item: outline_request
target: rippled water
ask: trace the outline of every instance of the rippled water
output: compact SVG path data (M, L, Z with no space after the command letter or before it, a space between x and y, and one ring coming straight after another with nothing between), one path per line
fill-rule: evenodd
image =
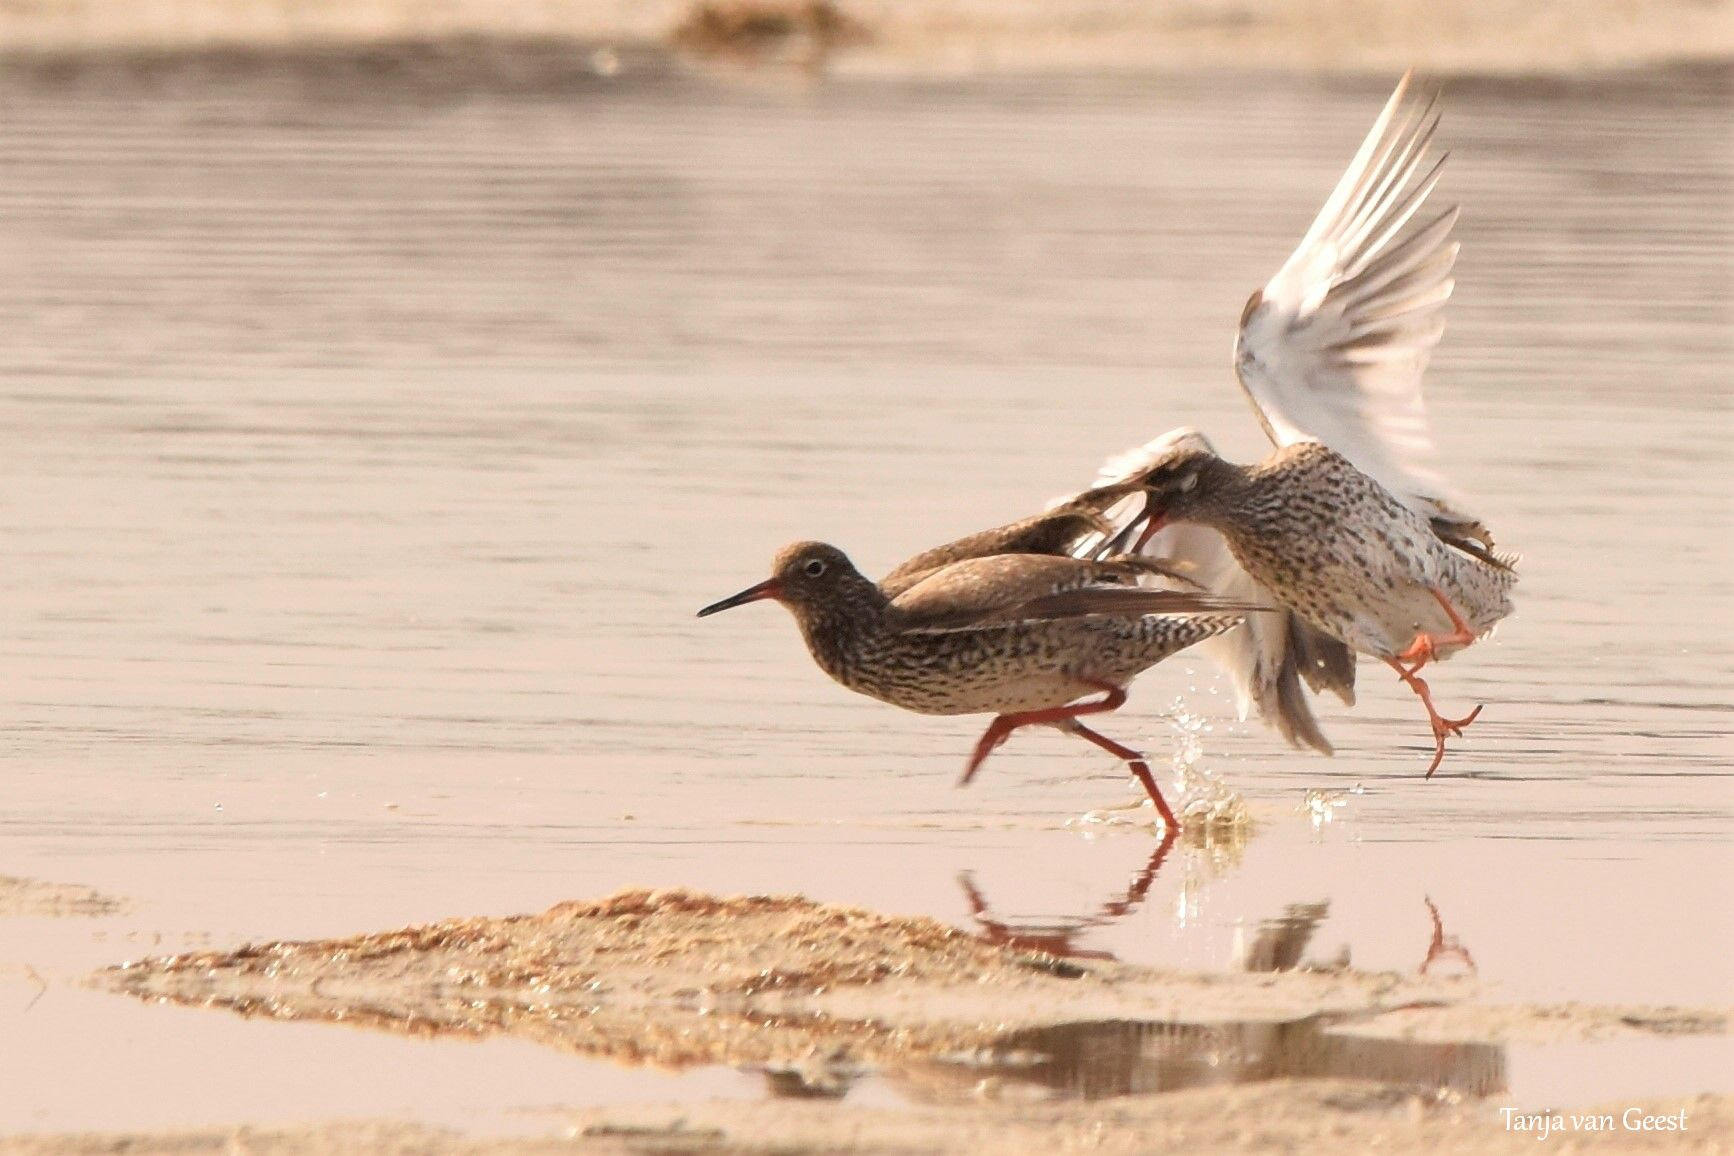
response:
M352 90L306 78L0 80L0 782L0 873L90 884L133 901L118 916L0 919L0 1034L27 1044L0 1050L0 1127L72 1127L391 1110L440 1117L570 1095L571 1060L512 1045L467 1050L135 1006L67 986L82 969L183 945L367 930L457 913L523 910L636 884L785 892L943 918L1141 961L1219 968L1294 905L1327 905L1308 952L1410 971L1428 956L1432 907L1487 980L1538 998L1725 1004L1734 986L1730 880L1730 371L1734 183L1725 76L1701 73L1579 83L1453 86L1443 138L1455 155L1442 194L1465 203L1458 296L1428 384L1444 462L1524 567L1517 616L1433 679L1442 707L1488 706L1430 783L1426 724L1408 691L1369 668L1356 712L1323 708L1336 759L1292 752L1230 710L1211 670L1182 656L1148 675L1106 731L1167 758L1175 700L1210 719L1204 758L1261 820L1250 843L1156 855L1148 830L1084 818L1135 796L1115 765L1058 734L1020 734L965 792L952 786L980 721L916 718L846 694L812 668L786 615L766 605L696 622L696 607L760 578L774 548L799 536L833 539L872 572L938 540L1018 515L1088 481L1101 458L1178 424L1197 424L1242 458L1262 450L1226 364L1234 317L1308 223L1384 96L1383 85L1273 79L744 85L631 73L562 91ZM646 1088L620 1072L602 1095L752 1094L727 1073ZM278 1082L213 1075L201 1094L174 1082L213 1057L247 1054ZM66 1079L91 1061L72 1040L106 1032L114 1041L94 1098ZM418 1071L422 1099L392 1100L361 1073Z

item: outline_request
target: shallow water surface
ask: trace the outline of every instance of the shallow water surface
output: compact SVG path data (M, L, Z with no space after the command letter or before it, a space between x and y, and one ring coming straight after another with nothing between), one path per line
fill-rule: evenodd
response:
M1245 798L1259 824L1251 840L1169 848L1112 808L1136 797L1117 766L1059 734L1019 734L966 792L953 785L981 721L906 716L830 685L772 605L696 622L696 607L759 579L775 547L798 537L833 539L872 573L933 542L1022 514L1089 481L1103 457L1184 423L1245 458L1261 445L1226 364L1234 317L1302 232L1385 96L1380 86L1275 79L912 83L748 87L633 75L573 92L392 94L352 102L268 78L133 89L131 80L5 80L0 116L0 646L9 675L0 699L0 873L90 885L131 902L118 914L0 917L0 1039L29 1041L0 1055L0 1130L304 1117L355 1108L445 1119L573 1096L578 1061L521 1046L432 1044L145 1007L68 987L81 971L151 952L384 928L452 914L529 910L630 885L787 893L935 917L1059 949L1190 968L1240 967L1260 943L1308 961L1413 971L1447 941L1512 998L1725 1005L1734 989L1730 833L1729 317L1734 175L1720 76L1453 88L1442 138L1454 155L1440 196L1464 202L1458 296L1428 386L1443 461L1505 545L1524 554L1517 616L1432 679L1442 706L1488 705L1430 782L1425 717L1393 678L1365 667L1358 709L1322 708L1336 758L1299 753L1243 722L1208 667L1183 655L1146 676L1105 731L1165 761L1200 717L1204 765ZM317 1078L258 1086L222 1079L109 1095L156 1065L222 1070L244 1055L288 1072L301 1047ZM673 1097L760 1093L760 1082L726 1073L655 1086ZM1727 1064L1691 1063L1668 1089L1728 1088ZM1589 1063L1558 1094L1628 1094ZM392 1099L409 1072L464 1095ZM613 1072L600 1095L640 1096L642 1075ZM102 1033L111 1055L93 1069L80 1041ZM102 1095L63 1096L76 1073Z

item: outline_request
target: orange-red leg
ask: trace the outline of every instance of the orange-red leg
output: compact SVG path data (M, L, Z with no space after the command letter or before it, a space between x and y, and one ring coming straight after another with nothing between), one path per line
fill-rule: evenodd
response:
M978 742L959 782L959 786L968 785L989 754L1006 740L1018 728L1033 725L1051 725L1066 722L1082 715L1112 711L1125 703L1127 696L1124 689L1103 683L1100 688L1104 691L1104 699L1035 711L1009 713L996 716Z
M1127 695L1123 688L1102 682L1098 687L1105 693L1102 699L1038 711L1016 712L997 716L979 740L959 782L959 787L969 784L989 754L1021 727L1033 725L1053 725L1077 735L1125 760L1132 772L1145 787L1168 829L1179 830L1178 821L1164 799L1142 754L1105 737L1075 721L1081 716L1113 711L1125 703Z
M1407 670L1412 675L1418 673L1426 663L1436 658L1436 648L1442 645L1465 646L1475 641L1476 636L1461 614L1444 594L1436 588L1428 589L1447 615L1455 630L1449 634L1430 634L1426 632L1419 632L1409 648L1396 656L1399 661L1413 663Z
M1168 832L1178 832L1180 827L1179 821L1166 802L1142 753L1122 745L1072 719L1062 724L1063 728L1124 760L1147 791Z
M1387 663L1418 696L1427 710L1436 745L1435 755L1425 775L1430 779L1442 761L1445 751L1445 736L1450 735L1461 736L1462 730L1476 719L1483 708L1480 704L1467 715L1459 719L1449 719L1440 715L1432 701L1428 684L1410 669L1404 667L1398 659L1385 659Z

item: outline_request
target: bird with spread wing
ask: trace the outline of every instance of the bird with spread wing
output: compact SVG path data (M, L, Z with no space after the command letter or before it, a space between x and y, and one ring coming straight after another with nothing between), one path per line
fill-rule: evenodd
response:
M1419 671L1479 638L1509 612L1514 560L1496 552L1486 527L1460 510L1429 463L1432 448L1420 395L1420 375L1441 331L1439 312L1452 287L1454 209L1414 224L1440 173L1424 157L1438 120L1432 102L1412 101L1406 76L1298 250L1244 310L1234 356L1238 375L1277 451L1253 467L1225 462L1195 430L1177 429L1106 464L1097 485L1038 515L925 550L874 583L832 545L799 542L779 553L770 578L700 610L701 616L768 598L792 610L816 662L844 686L912 711L934 714L995 713L965 769L966 784L993 750L1019 728L1044 724L1074 734L1126 760L1169 829L1179 827L1142 756L1085 726L1079 719L1123 706L1128 683L1167 656L1196 643L1229 667L1244 698L1290 741L1330 752L1300 683L1352 702L1357 654L1383 659L1422 698L1434 729L1436 769L1446 739L1475 719L1440 716Z
M1276 605L1282 613L1249 616L1241 627L1201 644L1235 679L1244 712L1251 705L1291 743L1332 753L1300 684L1353 705L1357 654L1386 662L1417 695L1428 713L1435 746L1429 777L1442 761L1447 735L1458 735L1480 712L1453 719L1438 712L1420 670L1479 639L1510 612L1516 558L1497 551L1485 525L1463 511L1438 474L1421 392L1422 373L1443 329L1442 309L1453 289L1455 207L1424 214L1445 158L1428 164L1427 151L1438 124L1437 96L1422 97L1405 75L1300 245L1243 311L1233 353L1237 375L1276 451L1255 466L1228 463L1197 430L1177 429L1104 465L1101 484L1142 490L1108 509L1116 530L1084 548L1159 557L1215 595Z

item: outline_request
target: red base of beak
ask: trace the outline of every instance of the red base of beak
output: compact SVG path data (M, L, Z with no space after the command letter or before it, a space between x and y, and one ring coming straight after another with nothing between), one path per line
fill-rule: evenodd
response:
M780 598L782 583L778 578L772 578L758 584L729 597L707 606L696 613L699 618L754 601Z

